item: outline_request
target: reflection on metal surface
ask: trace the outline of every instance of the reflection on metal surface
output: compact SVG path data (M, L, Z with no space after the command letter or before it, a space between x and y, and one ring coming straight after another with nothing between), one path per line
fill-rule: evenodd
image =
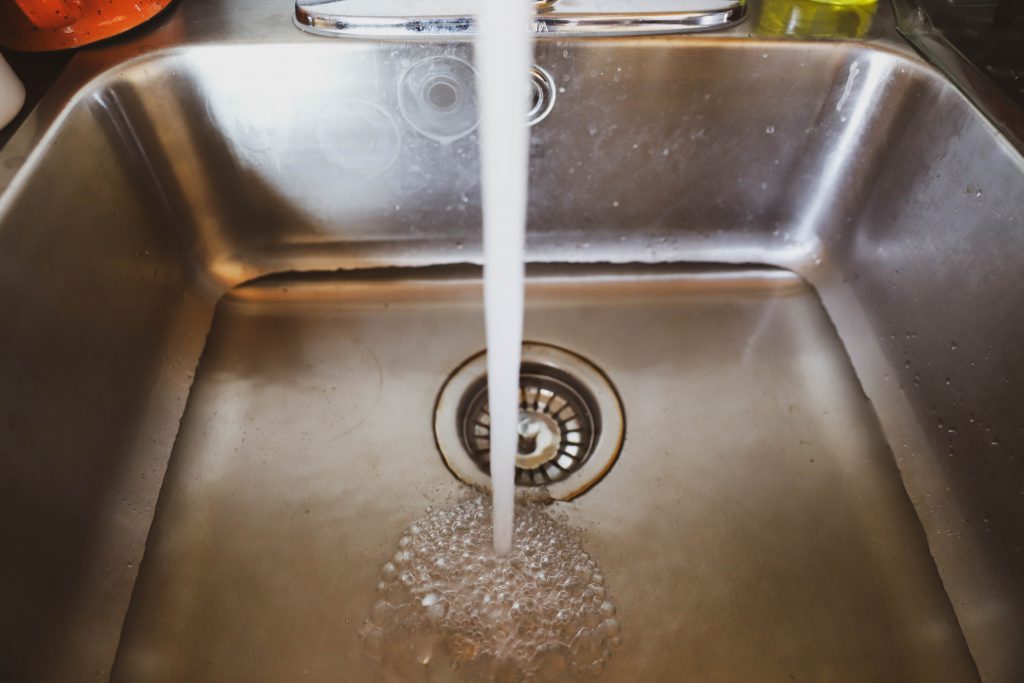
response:
M806 38L860 38L867 34L877 7L877 2L863 3L830 3L817 0L763 0L758 17L758 29L769 35Z
M549 115L555 103L556 93L555 81L549 72L537 66L533 66L530 71L530 108L527 115L528 124L533 125L539 123Z
M475 130L478 124L478 112L474 70L465 60L450 56L433 56L422 59L411 66L401 76L398 87L398 101L400 109L407 122L421 134L442 142L449 142L464 136Z
M364 177L375 175L389 168L398 157L402 144L398 127L391 115L373 102L354 100L333 102L319 113L316 131L317 138L326 157L339 168Z
M695 32L726 28L742 21L746 13L746 0L560 0L538 6L533 25L535 33L565 36L622 35ZM451 39L475 34L475 3L469 0L330 0L324 2L296 0L295 23L303 30L323 36L390 38L417 38L430 37Z
M601 680L615 682L814 680L840 671L842 680L964 683L978 679L889 449L834 329L811 288L791 273L761 268L654 268L606 267L546 268L528 277L526 334L585 354L611 372L630 417L629 434L616 466L584 495L554 509L587 531L586 544L612 587L624 638ZM116 681L243 680L255 670L263 680L288 681L296 671L311 681L378 680L378 664L364 655L357 631L374 604L378 568L392 555L394 532L465 492L430 446L435 393L453 367L484 344L478 268L272 277L237 289L221 300L175 446L114 668ZM339 437L315 442L319 424ZM277 440L262 438L271 419ZM376 356L369 367L360 348Z
M618 457L625 435L624 413L617 393L604 373L586 359L563 349L545 344L529 342L523 344L520 384L520 444L516 465L516 485L521 486L543 486L553 499L569 500L585 492L605 475ZM449 377L437 398L434 422L435 439L448 468L464 482L483 488L489 487L490 426L486 390L486 356L482 352L467 360Z
M748 39L744 30L693 39L537 41L536 63L555 77L559 101L532 137L529 257L533 262L621 264L598 272L534 272L532 295L569 303L557 310L534 307L534 335L601 361L630 410L630 438L610 475L573 505L580 524L594 530L595 554L637 578L635 593L621 596L642 618L658 612L656 585L707 622L675 621L672 643L636 638L631 662L670 678L670 652L689 652L702 680L771 651L802 672L821 662L854 662L867 680L970 680L953 622L928 564L932 555L979 670L987 681L1024 681L1023 431L1024 350L1014 330L1024 327L1024 157L945 78L886 33L882 3L866 43ZM432 397L450 369L482 346L477 271L461 278L430 268L410 287L407 268L479 261L479 172L472 134L441 145L409 125L398 104L398 83L408 67L431 56L473 60L468 43L316 41L292 29L280 1L183 3L144 33L77 56L63 80L0 153L0 301L6 316L0 343L0 533L8 542L0 648L0 680L78 681L109 669L124 631L121 665L142 661L158 675L209 662L195 680L266 654L261 678L295 681L307 666L333 680L361 655L343 651L346 615L301 586L325 586L350 600L372 582L381 540L457 484L430 448ZM402 145L386 171L363 173L330 157L324 139L366 159L358 134L379 111L393 122ZM717 268L679 277L630 263L767 263L795 271L745 279ZM345 285L303 276L233 289L189 393L217 300L242 281L276 272L346 271ZM901 471L894 468L859 387L869 395ZM184 38L207 43L125 59ZM268 100L263 111L245 81L255 73ZM259 325L242 324L245 310L268 313ZM353 100L339 111L325 130L319 114ZM691 306L673 302L681 287L695 293ZM822 665L809 678L854 672ZM822 385L819 362L842 381ZM818 452L844 455L821 470ZM733 538L709 554L705 538ZM762 671L742 671L737 680L766 679ZM159 494L162 518L148 535ZM387 148L386 126L370 129Z

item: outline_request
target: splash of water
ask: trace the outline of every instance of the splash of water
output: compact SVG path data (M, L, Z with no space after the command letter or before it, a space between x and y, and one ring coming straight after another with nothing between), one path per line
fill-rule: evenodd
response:
M477 17L478 37L474 47L481 118L480 124L483 218L485 314L487 346L488 396L490 415L490 463L494 516L493 535L494 549L500 556L510 553L514 518L514 474L518 440L517 429L524 298L524 251L528 174L527 87L532 48L532 4L524 0L483 0Z
M537 503L521 503L516 507L514 544L507 556L496 555L491 544L491 505L486 497L476 496L444 510L432 511L405 530L391 559L382 566L377 587L379 598L360 632L367 655L379 662L385 678L397 681L431 681L442 680L563 681L587 679L601 673L619 642L620 627L598 563L583 549L579 533Z

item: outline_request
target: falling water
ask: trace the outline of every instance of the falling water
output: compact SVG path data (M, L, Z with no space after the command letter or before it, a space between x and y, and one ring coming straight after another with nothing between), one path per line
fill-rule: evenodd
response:
M388 681L584 681L602 672L620 641L620 626L599 565L582 547L582 534L568 526L568 517L538 503L519 502L514 513L515 541L509 555L496 556L492 547L491 507L487 498L474 495L452 507L430 511L405 530L392 557L381 568L377 590L378 599L359 632L367 655L380 663Z
M377 588L379 599L359 632L366 652L395 680L578 680L600 674L619 641L619 626L597 562L583 549L581 535L539 504L515 503L515 464L518 447L519 386L524 306L524 245L528 174L527 81L531 59L531 4L526 0L484 0L478 18L479 33L476 54L481 150L484 248L484 274L492 501L476 498L429 514L411 525L401 537L395 554L382 568Z
M483 0L477 18L479 30L475 48L480 114L483 218L485 315L487 345L488 397L490 413L490 463L493 497L493 536L496 553L507 556L511 548L514 517L514 473L517 448L518 400L523 320L524 282L524 244L528 176L527 81L532 49L532 4L524 0Z

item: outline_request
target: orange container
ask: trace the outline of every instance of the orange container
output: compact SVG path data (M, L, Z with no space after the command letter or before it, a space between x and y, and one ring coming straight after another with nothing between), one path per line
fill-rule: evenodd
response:
M31 51L48 51L78 47L122 33L150 19L168 6L173 0L0 0L0 45L14 50Z

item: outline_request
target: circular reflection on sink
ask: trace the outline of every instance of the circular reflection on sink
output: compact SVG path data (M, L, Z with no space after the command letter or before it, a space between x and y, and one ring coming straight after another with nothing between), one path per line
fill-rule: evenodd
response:
M366 100L343 100L324 110L319 118L316 132L320 148L327 159L339 168L363 175L374 175L390 167L399 154L402 142L398 127L393 117L380 106Z
M398 94L399 108L409 125L424 136L443 142L449 142L467 135L478 126L478 111L475 87L475 72L467 62L457 58L446 56L435 56L423 59L412 65L403 75L399 84Z
M291 142L296 126L297 117L292 99L288 97L267 98L265 92L255 87L252 82L235 80L225 83L209 96L205 103L207 115L231 146L239 158L259 165L279 156L281 147Z

